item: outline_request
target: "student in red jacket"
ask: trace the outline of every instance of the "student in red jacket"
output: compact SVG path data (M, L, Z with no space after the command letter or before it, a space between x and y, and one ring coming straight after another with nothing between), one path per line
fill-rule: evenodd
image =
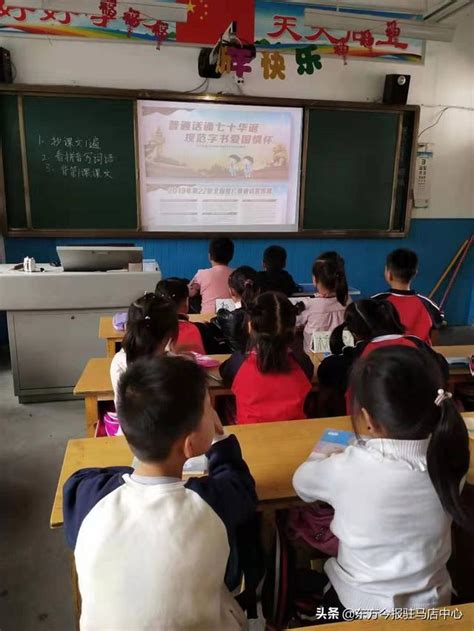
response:
M333 331L330 340L332 354L323 360L318 369L318 378L320 386L320 394L321 404L320 413L329 416L335 416L346 413L346 407L348 383L353 364L360 357L365 357L376 349L388 346L405 346L418 348L428 352L438 363L447 382L449 372L446 360L418 337L406 334L397 311L390 301L378 301L371 299L366 299L349 304L345 312L345 322ZM354 339L355 346L345 346L343 340L344 330L350 331Z
M257 297L256 301L249 308L249 325L250 337L247 354L237 350L220 368L221 375L226 382L232 385L232 391L235 395L237 408L236 419L238 424L246 424L299 419L306 418L305 409L306 398L311 389L311 380L313 373L313 365L309 357L302 351L295 351L294 345L296 318L296 310L285 295L275 292L265 292Z
M173 277L158 282L156 289L156 294L169 298L175 303L178 313L179 327L178 336L174 348L174 352L189 351L205 354L205 349L202 336L199 328L193 323L189 321L188 313L189 303L189 290L187 280Z
M428 298L411 290L411 284L418 271L418 257L416 253L408 249L397 249L388 255L385 270L385 279L392 289L372 297L377 300L387 300L393 304L397 310L401 321L405 328L407 334L416 336L431 346L431 330L440 328L443 322L444 315L440 308Z

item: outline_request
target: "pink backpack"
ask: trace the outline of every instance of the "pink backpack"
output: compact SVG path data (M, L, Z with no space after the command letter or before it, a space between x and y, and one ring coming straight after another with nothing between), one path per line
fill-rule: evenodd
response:
M101 415L97 424L95 437L99 438L102 437L109 437L119 435L121 434L120 429L120 423L117 416L115 412L110 410L106 410Z
M337 556L338 548L338 539L330 529L330 525L334 517L334 508L316 503L310 506L294 507L289 509L286 525L286 533L289 540L294 542L300 539L309 546L318 550L329 556L333 557Z

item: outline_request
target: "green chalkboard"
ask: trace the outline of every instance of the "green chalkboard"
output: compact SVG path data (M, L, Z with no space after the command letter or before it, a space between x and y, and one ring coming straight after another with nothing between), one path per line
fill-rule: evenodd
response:
M32 229L75 230L129 230L137 229L137 204L133 101L74 97L48 97L24 96L23 103L27 164L32 224ZM12 212L8 206L9 219Z
M14 95L3 95L0 101L0 131L2 143L2 150L5 191L5 201L8 212L8 227L14 229L23 229L27 227L26 209L21 151L19 125L18 97Z
M397 192L403 117L400 112L383 112L371 110L330 109L308 109L306 121L306 170L304 184L302 230L365 231L384 231L398 228L394 224L397 220Z

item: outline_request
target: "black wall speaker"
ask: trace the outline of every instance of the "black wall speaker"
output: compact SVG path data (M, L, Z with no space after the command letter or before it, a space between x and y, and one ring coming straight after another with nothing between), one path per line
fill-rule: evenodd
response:
M10 52L6 49L0 47L0 83L13 83L12 66Z
M383 103L393 105L405 105L407 102L411 76L403 74L390 74L385 76L385 82L383 98Z

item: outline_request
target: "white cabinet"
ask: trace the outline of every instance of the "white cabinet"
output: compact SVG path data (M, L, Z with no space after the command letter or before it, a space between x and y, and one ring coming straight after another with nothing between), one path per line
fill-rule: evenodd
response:
M73 390L85 365L90 358L106 356L105 341L98 338L99 322L101 316L113 314L118 311L127 309L129 304L147 291L153 291L161 276L160 272L66 273L45 265L45 272L37 274L26 274L12 271L10 265L0 265L0 310L7 311L9 338L15 393L22 403L73 398Z

